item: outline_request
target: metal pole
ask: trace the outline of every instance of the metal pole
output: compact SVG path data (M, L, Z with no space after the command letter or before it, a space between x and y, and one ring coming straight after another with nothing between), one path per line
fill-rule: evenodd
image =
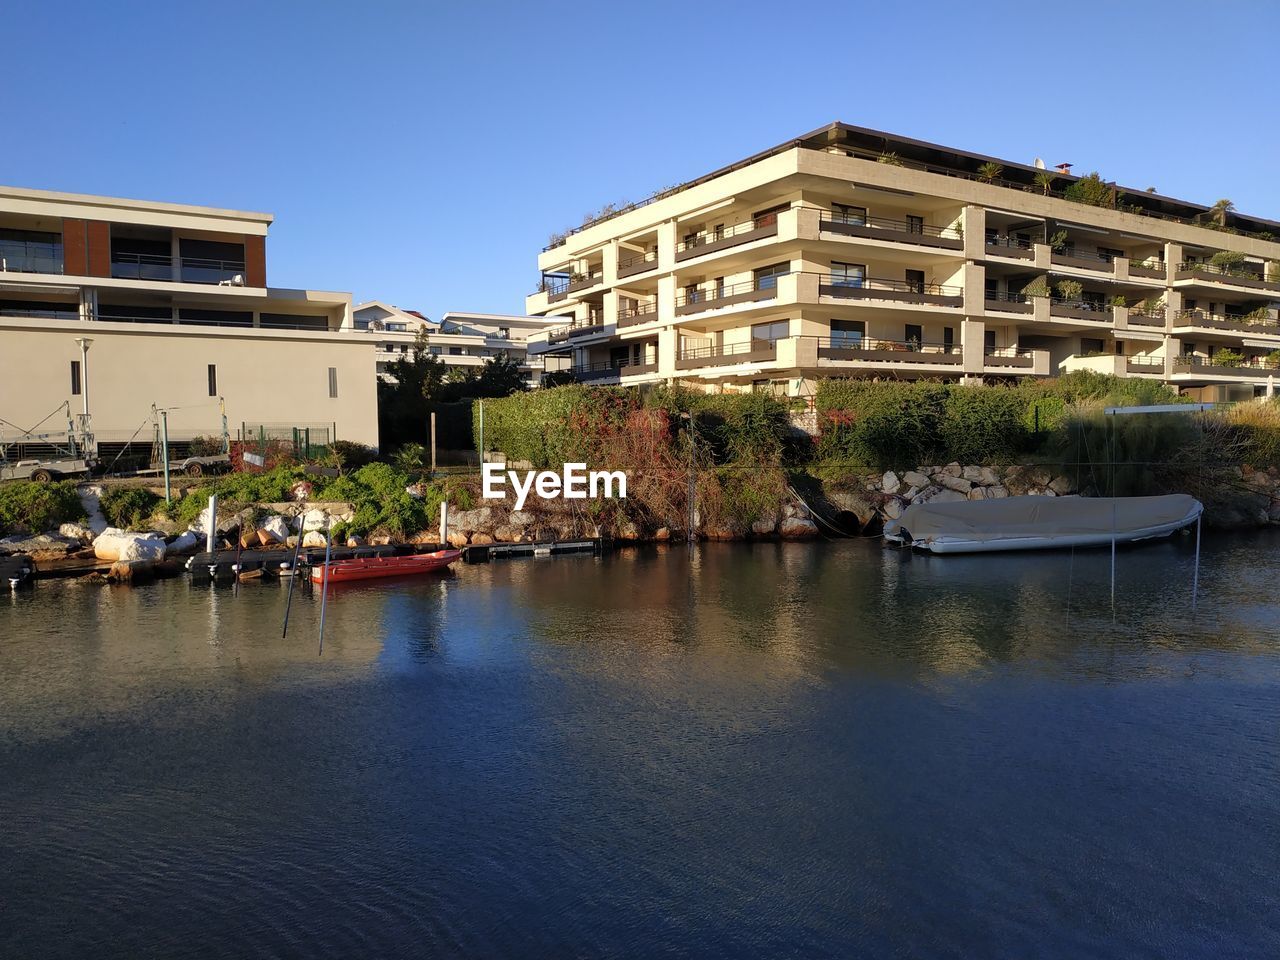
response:
M440 543L443 548L448 545L448 501L442 501L440 509L440 522L439 527Z
M84 417L87 419L89 415L89 381L87 365L87 353L92 340L91 338L82 337L77 339L81 353L81 387Z
M432 411L430 415L430 465L432 476L435 473L437 464L437 425L436 412Z
M165 499L167 504L172 503L171 492L170 464L167 426L167 410L161 410L162 443L163 468L165 491Z
M1197 517L1196 529L1195 560L1193 575L1192 609L1194 613L1197 606L1200 555L1201 533L1201 517Z
M298 518L298 533L291 565L291 571L290 582L287 595L286 607L282 635L282 639L286 638L293 592L298 573L298 562L304 534L303 527L303 514L299 513Z
M332 541L331 534L332 518L330 515L326 527L326 545L324 566L322 572L322 595L319 625L319 655L323 654L323 641L328 592L327 591Z
M210 495L208 508L209 512L209 522L206 534L206 552L212 555L214 551L216 528L217 493Z

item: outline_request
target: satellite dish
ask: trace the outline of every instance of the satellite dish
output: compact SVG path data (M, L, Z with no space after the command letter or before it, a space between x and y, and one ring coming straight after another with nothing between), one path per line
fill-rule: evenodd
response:
M1034 161L1034 167L1041 170L1046 169L1046 165L1042 158L1036 157Z

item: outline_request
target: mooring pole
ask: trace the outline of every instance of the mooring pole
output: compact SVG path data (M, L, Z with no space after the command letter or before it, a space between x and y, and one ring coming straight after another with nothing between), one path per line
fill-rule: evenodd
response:
M442 501L440 508L439 534L441 547L448 547L448 501Z
M436 412L432 411L430 415L430 464L431 474L434 475L437 464L437 427Z
M217 494L210 494L208 509L209 513L209 523L206 535L206 552L212 555L215 549Z
M171 503L170 463L167 427L167 410L161 410L161 425L163 468L165 492L165 499L167 504Z
M322 655L328 591L327 591L332 541L331 535L332 521L332 516L329 516L326 528L326 540L325 559L322 574L322 594L319 624L319 648L318 655Z
M282 635L282 639L286 638L291 606L292 595L294 590L294 585L297 578L298 562L304 534L303 529L303 514L299 513L298 518L298 533L292 561L290 581L288 590Z

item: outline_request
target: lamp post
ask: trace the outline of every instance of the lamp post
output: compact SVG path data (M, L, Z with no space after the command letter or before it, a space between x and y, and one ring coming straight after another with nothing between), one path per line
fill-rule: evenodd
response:
M84 337L78 337L75 342L80 346L81 356L81 390L83 405L83 413L86 424L89 414L89 382L87 366L87 354L90 346L93 342L92 338Z

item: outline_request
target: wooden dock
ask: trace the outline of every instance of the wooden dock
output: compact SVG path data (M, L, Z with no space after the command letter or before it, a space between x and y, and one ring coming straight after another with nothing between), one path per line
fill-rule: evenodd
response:
M481 545L470 545L462 548L464 563L482 563L497 559L507 559L519 557L550 557L555 555L588 553L598 555L606 551L612 542L603 538L588 538L579 540L561 541L554 540L516 543L496 543Z
M266 577L292 576L293 549L281 546L256 549L221 549L213 553L203 552L194 555L186 561L186 567L195 583L231 582L237 579L237 575L256 574ZM331 560L403 555L431 552L440 548L434 544L333 547L330 553ZM325 548L305 548L298 555L298 569L304 571L315 565L324 564Z

